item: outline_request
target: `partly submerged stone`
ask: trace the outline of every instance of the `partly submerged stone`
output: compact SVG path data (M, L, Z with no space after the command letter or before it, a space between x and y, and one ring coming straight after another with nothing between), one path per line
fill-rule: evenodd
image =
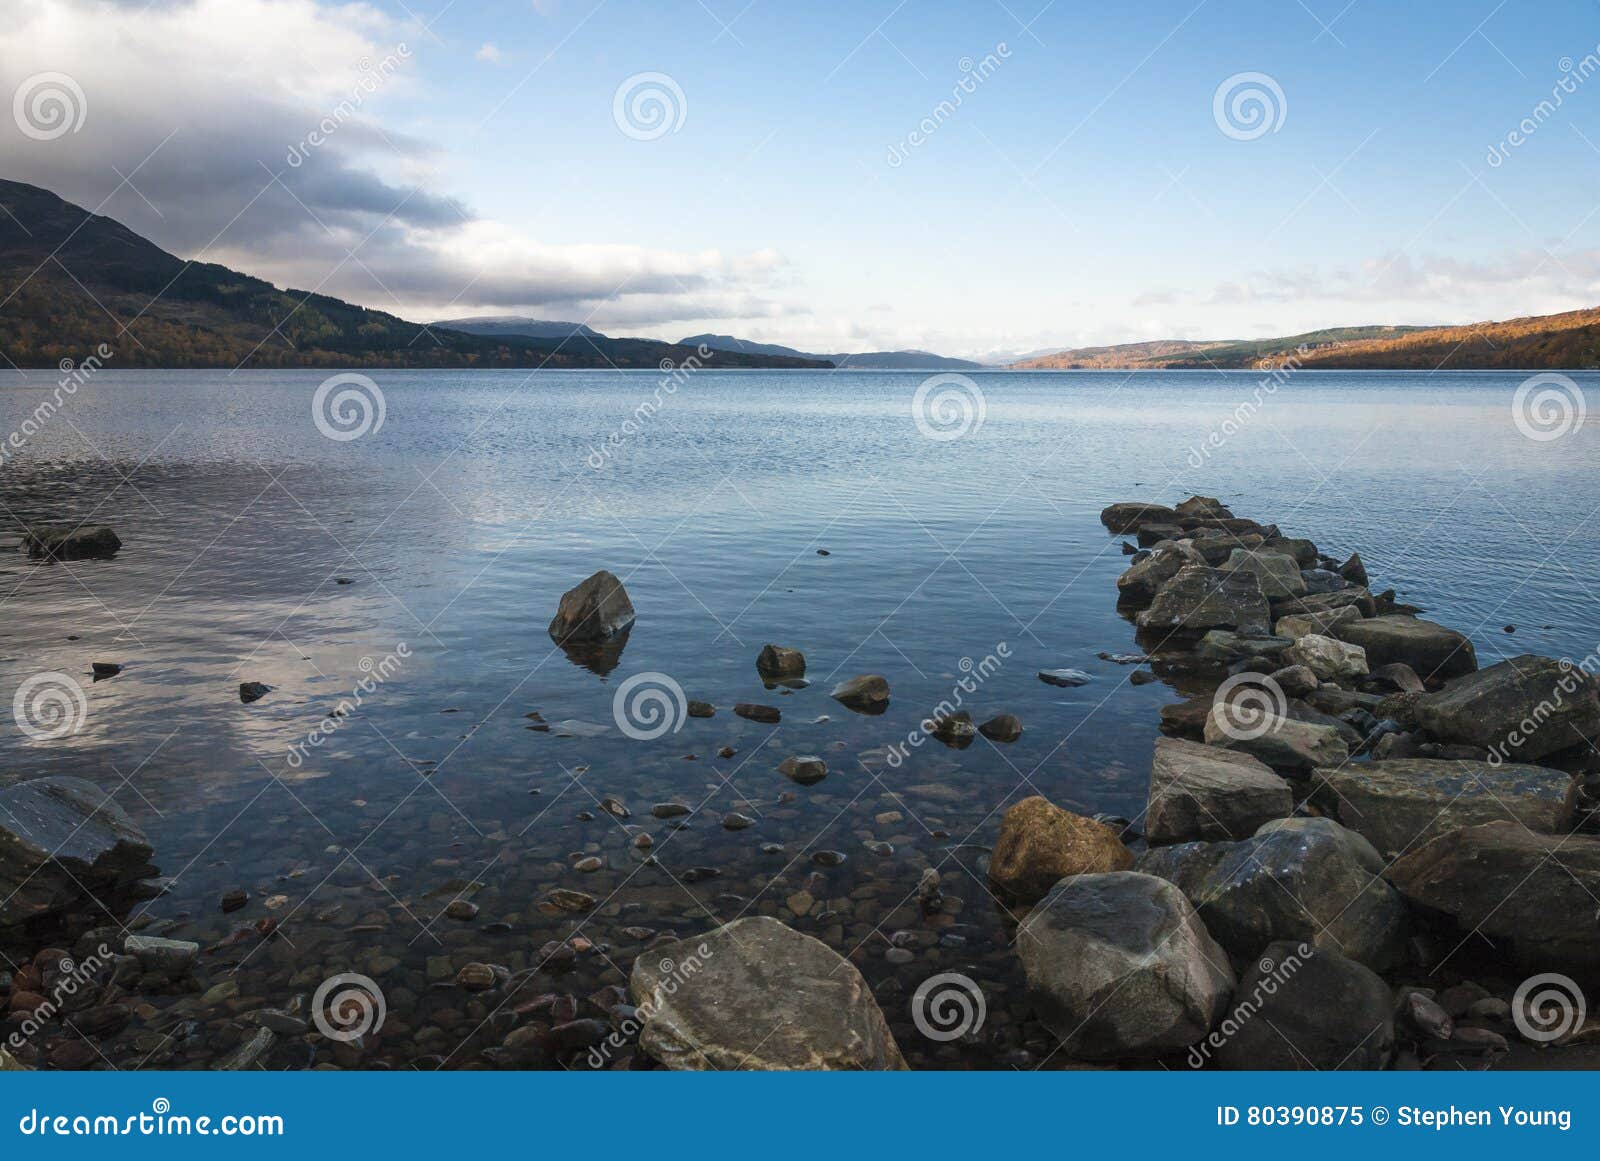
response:
M113 799L88 781L68 777L45 777L0 790L0 928L67 911L124 893L158 872L149 862L154 852L142 831Z
M1482 747L1497 761L1530 761L1600 737L1600 694L1595 679L1571 663L1534 655L1522 655L1450 680L1442 690L1424 695L1414 703L1415 722L1439 741Z
M838 683L831 692L831 697L848 707L859 712L875 714L884 712L888 705L890 693L888 681L880 675L860 675Z
M642 1017L641 1048L669 1068L677 1070L898 1070L907 1067L887 1023L860 971L823 943L767 916L740 919L698 937L653 946L634 962L629 989Z
M1178 514L1170 507L1144 502L1119 502L1106 507L1100 514L1101 523L1112 533L1122 534L1134 531L1143 523L1175 523Z
M989 876L995 884L1014 898L1027 903L1042 897L1064 876L1131 869L1134 860L1114 829L1056 806L1041 796L1032 796L1015 803L1002 817L999 836L991 854Z
M105 558L113 556L122 546L117 534L107 525L63 525L37 525L27 529L23 536L23 544L30 557L37 559L67 560Z
M1289 784L1262 763L1249 755L1181 739L1162 737L1155 742L1145 834L1152 845L1198 840L1215 841L1239 840L1251 837L1264 822L1291 815L1295 801Z
M1221 1014L1235 981L1225 952L1217 945L1181 891L1169 882L1149 875L1123 871L1081 875L1058 882L1020 924L1015 943L1035 1002L1046 1024L1061 1038L1066 1055L1091 1059L1149 1058L1180 1051L1204 1035Z
M1340 640L1363 647L1369 666L1380 666L1395 662L1404 662L1425 680L1431 677L1446 678L1477 670L1476 653L1470 640L1455 630L1405 614L1384 614L1331 627L1331 634Z
M1386 863L1367 840L1327 818L1289 818L1266 823L1249 839L1231 843L1189 843L1155 849L1140 858L1138 870L1174 881L1192 901L1211 934L1241 964L1275 940L1288 939L1332 947L1380 972L1402 960L1408 930L1407 910L1398 893L1381 878Z
M549 635L559 643L579 643L599 641L615 636L631 626L635 618L635 610L621 581L609 571L600 569L561 597L558 609L548 628Z
M796 679L805 676L806 662L804 655L800 650L767 643L763 648L757 658L757 670L763 677L771 679Z
M1554 833L1570 781L1565 773L1540 766L1416 758L1353 763L1314 772L1313 795L1343 825L1365 836L1384 856L1393 857L1454 829L1499 820L1514 820L1537 832Z

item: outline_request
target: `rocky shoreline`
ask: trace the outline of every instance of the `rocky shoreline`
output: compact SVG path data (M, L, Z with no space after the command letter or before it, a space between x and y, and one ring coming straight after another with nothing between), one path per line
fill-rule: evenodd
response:
M1292 1068L1489 1067L1517 1050L1589 1044L1582 1017L1552 1034L1547 988L1531 1000L1526 982L1559 973L1577 992L1600 980L1600 839L1592 812L1600 800L1600 690L1590 665L1524 655L1481 668L1470 638L1371 588L1365 565L1196 496L1176 505L1112 504L1100 517L1130 558L1117 597L1142 653L1101 655L1136 684L1159 679L1189 696L1162 709L1145 813L1136 821L1076 814L1034 794L1007 808L981 871L1010 946L966 951L961 897L974 875L945 855L914 854L906 896L887 878L842 896L828 875L849 857L891 860L914 844L898 811L880 810L858 856L823 848L747 900L729 889L716 897L743 918L645 913L578 887L624 854L590 845L521 911L481 912L468 883L440 912L446 946L413 981L390 982L402 962L375 945L349 959L385 982L303 968L279 998L242 992L236 967L253 956L292 969L296 956L269 910L211 946L169 936L180 920L156 921L147 908L123 926L128 903L160 894L151 844L106 793L76 778L35 779L0 792L0 937L12 967L0 973L0 1068L91 1068L128 1062L218 1068L392 1066L379 1044L414 1036L413 1067L905 1069L908 1035L926 1037L937 1060L956 1065L981 1033L1012 1066ZM602 570L562 596L548 634L572 659L603 674L615 666L636 614L620 579ZM1022 721L1003 711L976 725L966 709L943 703L882 763L891 771L928 739L957 752L981 737L1002 746L1022 735ZM597 813L625 832L626 857L646 867L696 812L688 803L657 802L640 822L618 796L605 797ZM983 963L1019 978L1027 994L949 971L926 977L908 998L897 978L862 974L870 933L887 934L889 966ZM768 644L754 662L768 690L801 690L807 665L800 649ZM867 716L889 708L889 680L866 673L831 688L834 704ZM829 764L820 754L789 753L777 765L791 800L824 784ZM509 955L488 948L518 920L567 935ZM779 705L738 702L731 715L763 727L783 720ZM1067 689L1095 679L1080 669L1044 669L1040 681ZM759 820L737 809L720 815L720 831L741 832ZM348 929L355 943L387 922L376 909ZM717 880L718 868L691 866L677 875L690 885ZM242 888L220 899L225 914L255 900ZM687 717L716 717L718 706L689 700Z

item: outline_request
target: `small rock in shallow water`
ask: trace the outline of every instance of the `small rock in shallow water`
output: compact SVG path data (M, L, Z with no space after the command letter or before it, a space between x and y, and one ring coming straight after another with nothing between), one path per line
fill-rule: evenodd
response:
M734 706L735 715L754 721L766 724L773 724L779 722L781 718L781 711L775 707L749 703L740 703Z
M120 664L105 662L93 662L91 666L94 680L100 680L116 676L122 672L124 667Z
M676 802L664 802L653 805L650 813L657 819L668 819L690 814L691 808L685 804Z
M855 711L873 714L882 713L887 707L890 696L888 681L880 675L861 675L838 683L829 695Z
M616 797L608 796L599 802L600 809L613 817L621 819L630 817L631 813L625 804Z
M479 913L478 906L465 899L454 899L446 906L445 913L449 918L460 921L469 921L475 919Z
M722 823L724 829L735 831L745 829L756 824L756 820L746 815L736 812L729 812L723 816Z
M252 681L239 684L239 696L242 703L248 704L260 699L271 691L271 687L260 682Z
M864 843L867 850L880 857L887 857L892 856L894 852L894 848L892 844L885 841L877 841L869 840Z
M800 650L767 643L762 649L757 659L757 668L760 675L766 678L779 679L798 678L804 676L806 665L804 654Z
M248 902L250 897L248 891L242 888L236 888L228 891L221 897L220 906L223 913L230 913L244 907Z
M545 900L552 906L559 910L571 913L586 913L594 909L598 902L595 897L583 892L562 888L551 890Z
M462 967L456 975L456 985L468 991L484 991L494 987L496 980L495 973L487 963L473 962Z
M1002 713L981 724L978 728L979 733L993 741L1009 743L1020 737L1023 728L1021 722L1014 714Z
M692 700L687 703L687 715L694 718L709 718L715 715L715 706L707 702L696 700Z
M727 759L736 755L738 751L733 746L725 746L719 749L718 754L719 758Z
M838 867L846 861L846 857L842 852L831 850L820 850L813 853L812 860L815 864L825 867Z
M696 883L720 877L721 871L717 868L699 866L690 868L681 875L682 881L686 883Z
M1051 669L1038 671L1038 678L1047 684L1065 687L1075 687L1087 684L1093 679L1090 675L1081 670L1075 669Z
M634 837L633 842L634 849L643 850L648 850L652 848L654 844L654 840L650 834L641 832Z
M778 770L795 782L803 786L813 785L823 780L827 773L826 764L818 757L806 755L796 755L786 759L779 765Z
M588 856L576 861L573 865L573 869L580 873L595 873L604 867L604 861L598 856Z
M885 953L884 959L891 964L902 965L913 962L915 958L915 953L908 949L899 947L891 947Z

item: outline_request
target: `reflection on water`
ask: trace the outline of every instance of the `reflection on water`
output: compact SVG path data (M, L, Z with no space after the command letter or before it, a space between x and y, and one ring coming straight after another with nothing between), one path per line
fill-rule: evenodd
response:
M150 930L207 946L195 994L172 990L102 1046L112 1062L213 1063L254 1033L243 1013L292 1007L335 973L362 972L382 986L387 1022L360 1046L281 1039L274 1066L549 1064L505 1045L519 1023L599 1008L649 941L749 914L775 914L854 959L874 987L914 1066L1031 1065L1050 1057L1051 1040L1029 1021L1002 913L987 891L982 862L1005 805L1034 792L1080 812L1139 817L1165 685L1128 683L1132 667L1096 657L1132 646L1113 588L1124 559L1095 516L1110 500L1211 494L1340 554L1359 548L1375 581L1473 636L1483 663L1523 651L1579 656L1595 648L1591 592L1600 542L1581 528L1599 438L1592 429L1544 444L1521 437L1508 410L1519 375L1298 375L1223 447L1194 452L1255 384L1252 375L979 375L986 421L965 439L928 440L909 411L918 375L701 372L603 457L591 455L649 394L654 376L605 373L378 373L388 409L382 430L346 443L323 438L310 418L316 373L103 373L0 471L9 547L29 521L89 519L114 526L125 546L115 560L48 564L6 554L0 694L42 671L79 675L89 706L80 730L59 740L0 734L5 782L69 773L106 787L148 833L171 889L145 907ZM561 594L601 567L623 578L639 616L628 635L577 653L555 647L545 629ZM907 1005L920 981L948 970L980 981L990 1017L976 1043L919 1036ZM962 698L976 723L1010 711L1025 727L1016 742L905 746L923 718L1004 642L1008 657ZM613 714L617 687L640 673L661 676L717 710L640 741ZM828 696L838 680L872 672L888 677L892 701L881 716L854 714ZM511 1005L453 984L471 961L533 974ZM766 686L754 661L769 641L805 652L806 682ZM11 430L48 384L30 381L0 391L0 427ZM926 868L939 867L946 910L928 917L916 901ZM777 770L792 755L821 757L827 776L806 786ZM594 913L576 916L545 902L561 887L594 896ZM1037 671L1083 668L1089 685L1054 688ZM778 709L776 725L736 716L739 702ZM273 689L251 705L237 695L247 680ZM93 662L122 665L114 678L90 682ZM249 901L224 914L222 896L243 889ZM579 936L576 956L546 946Z

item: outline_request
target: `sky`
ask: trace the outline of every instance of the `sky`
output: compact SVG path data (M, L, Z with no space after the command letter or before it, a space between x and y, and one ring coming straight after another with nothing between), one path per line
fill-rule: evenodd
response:
M1465 323L1596 305L1600 275L1600 2L1552 0L1158 0L1124 5L1038 0L791 2L784 0L372 0L0 0L0 89L14 115L0 118L0 177L37 183L121 221L172 251L421 320L506 313L585 322L604 332L672 339L709 330L823 353L913 347L988 360L1053 348L1172 338L1252 338L1366 323Z

